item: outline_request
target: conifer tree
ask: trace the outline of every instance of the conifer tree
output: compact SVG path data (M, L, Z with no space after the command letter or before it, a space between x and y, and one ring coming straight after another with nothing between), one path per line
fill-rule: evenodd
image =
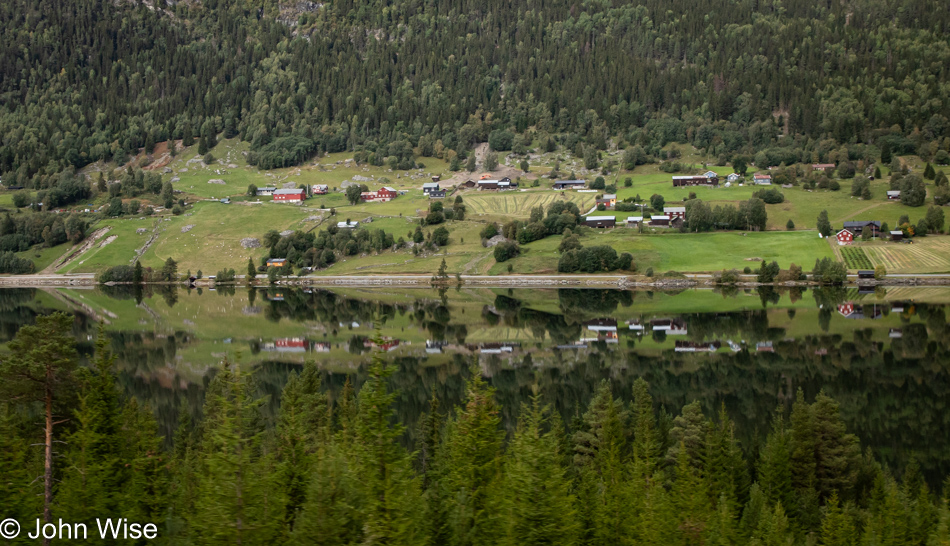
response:
M803 391L799 389L792 410L790 419L791 423L791 450L790 457L792 484L796 493L795 502L792 508L799 525L810 528L818 524L818 488L816 470L817 462L816 457L817 441L813 408L805 401Z
M748 485L748 479L746 467L740 447L734 433L734 427L726 412L725 407L721 407L718 425L709 427L705 443L704 470L703 475L712 504L717 501L717 495L720 500L725 499L730 505L729 511L734 513L744 500Z
M671 445L666 454L666 462L670 465L676 465L679 458L679 450L684 447L687 452L687 458L690 465L698 469L702 469L707 431L707 423L698 400L684 406L680 415L673 419L673 425L669 434Z
M446 505L451 544L461 545L497 544L501 511L496 500L500 498L497 480L500 476L502 440L499 409L494 400L494 389L488 386L481 377L480 371L473 369L466 390L468 396L447 426L437 471L441 488L440 497Z
M573 436L573 461L579 481L577 490L579 514L584 541L593 544L614 544L625 539L632 532L633 520L627 515L636 508L629 490L628 462L626 458L628 412L621 401L613 397L609 382L605 381L600 385L583 418L581 427Z
M826 512L821 525L820 543L824 546L854 546L857 541L857 533L853 523L850 518L842 509L839 504L837 493L833 493L829 499L827 505Z
M758 527L753 537L752 543L757 545L766 546L791 546L793 543L793 536L789 528L789 522L781 503L776 503L773 509L764 511Z
M284 523L292 530L295 517L305 501L308 480L310 476L313 456L316 452L321 438L326 439L329 435L326 423L327 409L326 396L320 392L320 383L319 372L314 362L307 362L302 375L291 373L281 396L281 407L276 431L279 466L278 478L281 489L286 493L286 504L283 516Z
M791 437L786 427L780 406L773 417L772 428L760 453L757 467L758 473L758 481L763 493L770 504L781 502L783 506L793 506L793 494L791 460Z
M369 371L370 375L360 392L355 434L355 450L362 494L365 504L361 513L364 537L363 544L414 545L422 542L419 505L421 497L418 479L413 476L411 458L396 440L403 434L403 425L392 425L394 393L388 391L386 382L393 372L393 367L385 364L380 353L376 351Z
M685 544L696 544L701 542L701 537L705 531L708 516L707 509L709 505L706 489L701 476L700 470L691 464L688 451L682 441L677 457L674 480L671 493L679 538L678 543Z
M656 432L656 420L653 407L653 400L649 393L649 387L646 381L641 377L636 380L633 387L633 401L634 435L633 453L635 462L638 467L637 472L647 477L651 475L658 461L659 444Z
M944 498L938 511L938 521L931 534L927 542L927 546L950 546L950 507Z
M280 534L283 508L287 505L277 484L272 458L261 452L262 434L256 423L262 399L252 399L247 379L237 366L226 360L212 382L218 384L210 388L205 406L206 423L203 431L196 499L194 510L189 522L197 541L204 544L237 544L252 543L263 544L276 540Z
M316 541L325 546L341 546L363 543L363 514L365 502L359 476L355 467L356 462L338 439L329 438L321 446L315 455L305 501L295 519L289 543L302 546L311 545Z
M878 474L873 491L866 521L863 531L863 544L878 544L884 546L895 546L909 543L908 538L909 515L902 493L893 478L882 472Z
M38 491L35 487L31 487L35 473L30 471L35 470L31 464L28 441L19 432L14 417L6 403L0 406L0 476L0 511L4 518L11 518L17 521L27 521L31 518L35 518L42 505L36 502L42 500L41 496L35 495Z
M505 463L506 494L505 517L506 543L512 546L528 546L554 544L569 546L575 544L578 530L574 501L558 447L557 433L553 430L545 431L548 427L555 428L561 425L546 416L548 409L541 406L539 398L534 396L531 406L523 405L518 428L510 444Z
M246 281L248 284L252 284L256 278L257 274L257 270L255 266L252 258L248 258Z
M714 513L710 517L704 543L714 546L731 546L739 543L739 539L736 518L732 505L723 495L719 500Z
M76 428L66 441L67 447L64 459L61 482L57 490L56 505L73 519L91 524L96 517L118 516L120 506L124 506L123 489L129 479L123 449L128 441L121 427L122 416L113 369L115 358L107 348L107 339L104 326L100 323L96 345L96 357L92 369L80 368L77 374L81 387L79 406L75 413Z
M56 426L68 420L60 410L61 403L72 393L77 357L74 340L71 335L72 317L64 313L55 313L50 315L37 317L35 325L22 327L9 345L12 354L0 362L0 375L4 380L0 385L5 394L20 401L38 402L42 405L44 418L44 469L43 520L48 523L52 521L53 485L53 447Z
M162 438L157 434L158 426L152 411L146 406L139 406L134 397L125 406L122 416L122 424L121 437L125 439L122 459L130 476L128 482L121 484L124 502L122 509L122 515L131 521L160 523L166 520L170 498L169 493L169 458L162 445Z

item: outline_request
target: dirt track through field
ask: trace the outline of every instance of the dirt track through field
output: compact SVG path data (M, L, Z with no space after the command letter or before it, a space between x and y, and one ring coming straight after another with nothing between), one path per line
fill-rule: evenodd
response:
M77 259L96 244L100 238L104 236L110 229L108 226L95 231L86 238L79 246L68 252L55 261L39 273L42 275L52 274L56 271L64 267Z

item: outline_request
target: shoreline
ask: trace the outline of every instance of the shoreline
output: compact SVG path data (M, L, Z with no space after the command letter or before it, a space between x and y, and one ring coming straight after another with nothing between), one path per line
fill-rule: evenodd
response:
M649 288L664 289L732 287L747 288L770 286L778 288L807 287L822 286L813 281L793 281L778 283L760 283L747 278L755 275L742 275L748 279L732 284L716 284L712 274L695 273L677 277L655 278L609 275L532 275L510 276L461 275L461 286L500 287L573 287L627 289ZM251 286L262 288L273 286L396 286L428 288L453 288L460 285L454 276L439 282L434 282L431 275L401 275L393 276L363 275L349 276L284 277L272 285L265 279L258 278ZM61 275L44 275L0 276L0 287L82 287L101 286L93 274ZM851 275L842 286L876 287L901 286L950 286L950 273L892 276L881 280L871 279L858 279ZM203 278L191 283L145 283L151 286L173 286L210 288L216 285L213 279ZM240 275L235 282L224 284L220 286L249 286ZM108 286L129 285L132 283L104 283Z

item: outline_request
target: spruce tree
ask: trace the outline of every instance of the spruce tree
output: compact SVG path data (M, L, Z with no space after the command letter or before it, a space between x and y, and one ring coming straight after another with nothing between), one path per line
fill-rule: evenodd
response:
M238 367L225 360L209 389L205 406L206 423L203 431L195 506L189 522L197 541L204 544L234 544L255 543L262 544L274 541L280 536L283 510L286 504L277 480L272 458L261 450L262 432L257 425L262 399L252 399L248 380Z
M505 488L507 496L504 513L506 518L505 529L507 535L505 543L514 546L527 546L556 544L568 546L575 544L578 530L571 487L562 463L562 455L559 451L557 433L553 430L545 432L548 427L556 428L561 424L546 417L548 409L541 406L539 398L534 396L531 406L523 405L518 428L510 444L505 463Z
M61 481L57 491L56 503L60 513L69 514L70 518L92 525L95 517L118 517L120 507L126 504L122 491L130 478L126 464L130 453L122 448L131 443L121 428L122 415L113 370L115 358L107 348L107 338L104 327L100 324L96 345L96 357L92 368L80 368L77 374L81 386L78 408L75 412L77 427L67 439Z
M633 520L627 516L636 503L631 495L627 454L628 412L621 401L613 397L609 382L603 380L581 421L581 426L573 436L573 462L579 481L577 488L579 519L582 524L582 537L584 541L593 544L614 544L621 542L633 532Z
M293 545L306 546L318 543L324 546L345 546L363 543L377 544L381 542L364 538L363 527L366 501L355 461L348 450L338 439L330 438L318 450L315 456L306 494L306 499L295 519L293 530L288 543Z
M122 487L122 515L130 521L145 522L161 522L166 521L170 499L169 492L170 485L169 478L170 459L162 446L162 439L158 434L158 425L150 408L146 406L139 406L134 397L126 404L122 413L122 428L120 434L125 440L122 459L130 478Z
M501 510L498 504L500 490L498 482L500 476L503 433L500 428L500 411L494 400L494 390L483 381L479 370L473 369L466 389L467 393L466 399L446 428L443 446L438 458L438 477L442 502L447 503L446 509L451 543L457 545L496 544L499 538Z
M6 403L0 407L0 476L0 511L4 518L11 518L17 521L24 522L36 517L37 512L42 509L41 496L37 495L38 489L33 485L35 474L32 467L28 440L21 435L14 417Z
M307 362L302 377L293 372L289 377L281 396L281 406L276 430L279 467L278 478L281 489L286 493L286 502L283 517L285 523L291 530L294 525L294 519L304 503L314 455L319 445L319 438L328 438L329 432L326 428L327 407L326 396L320 392L320 380L315 363Z
M820 544L823 546L854 546L857 542L857 533L854 525L847 513L843 511L839 504L837 494L834 492L828 501L825 515L822 521L820 533Z
M633 387L633 405L634 433L633 454L638 474L649 477L652 473L658 461L659 443L656 431L656 420L653 405L653 400L649 393L648 383L641 377L636 380Z
M770 505L780 501L783 506L793 506L793 494L791 460L791 436L785 425L781 407L779 407L773 418L772 428L760 453L757 467L758 475L758 482L765 497Z
M415 545L424 540L419 519L423 513L419 510L421 495L418 479L413 475L411 457L399 444L397 440L403 433L403 425L392 425L394 393L387 390L387 382L393 371L393 367L385 364L381 353L375 351L369 372L370 376L359 393L354 445L361 490L365 503L362 513L364 544Z
M679 539L676 543L685 544L697 544L701 542L701 538L709 516L708 510L709 504L705 485L701 477L700 470L691 464L689 453L682 441L677 454L677 461L675 469L675 479L672 486L671 496L676 519Z
M744 500L748 485L748 475L741 449L735 435L733 423L726 413L725 407L721 407L718 424L709 428L705 442L704 469L703 475L710 498L711 503L715 504L719 500L725 499L730 504L729 511L734 513Z

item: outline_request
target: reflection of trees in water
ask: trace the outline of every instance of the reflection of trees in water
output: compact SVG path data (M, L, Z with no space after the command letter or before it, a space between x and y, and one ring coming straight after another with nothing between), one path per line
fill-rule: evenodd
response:
M672 348L638 352L637 333L619 326L619 343L591 342L588 349L556 350L551 346L570 344L585 335L585 320L611 317L619 307L633 305L637 298L650 299L653 294L606 290L558 289L559 312L538 311L509 294L500 294L481 312L484 325L498 325L525 330L542 343L525 343L510 356L482 355L479 362L497 391L505 429L512 431L521 406L537 391L545 402L553 405L567 424L583 411L601 380L609 379L615 395L629 400L636 377L648 379L655 401L675 416L685 404L697 399L706 415L715 415L724 403L747 450L751 453L764 435L776 406L788 407L800 387L810 400L822 389L841 403L841 413L850 428L891 467L902 468L912 452L930 474L950 472L950 441L946 434L950 420L945 404L950 397L950 333L944 305L908 304L900 317L900 338L881 341L881 329L870 329L871 321L854 321L855 330L847 335L826 334L832 321L841 321L835 306L844 301L860 301L856 294L840 288L812 290L816 308L788 314L814 331L792 340L784 329L771 327L766 309L723 313L694 313L668 317L685 324L684 340L747 340L743 351L706 354L675 353ZM384 326L398 315L407 317L412 325L425 330L432 340L466 342L467 326L453 323L453 303L426 294L411 303L399 305L343 296L330 290L311 290L249 290L248 301L263 307L270 320L315 321L330 330L347 328L354 322ZM119 382L127 392L155 409L162 431L171 436L182 408L197 416L207 382L184 383L170 364L183 346L194 341L183 331L166 337L152 332L110 331L113 349L119 357ZM407 425L406 440L412 446L420 419L435 396L447 412L461 400L471 363L468 356L453 353L446 364L435 365L426 356L390 356L398 369L390 381L399 391L396 409L399 420ZM21 324L32 322L37 314L33 291L0 291L0 326L10 338ZM254 380L260 392L269 396L264 418L273 419L288 372L299 365L267 360L255 367ZM325 372L324 386L333 401L338 400L348 375L358 389L366 377L363 366L348 374ZM74 331L89 352L85 335L94 332L94 322L77 313ZM122 299L142 297L129 287L107 287L103 292ZM366 359L364 337L354 336L348 341L352 352ZM771 341L774 352L756 352L756 341ZM640 322L648 325L650 316L641 316Z

